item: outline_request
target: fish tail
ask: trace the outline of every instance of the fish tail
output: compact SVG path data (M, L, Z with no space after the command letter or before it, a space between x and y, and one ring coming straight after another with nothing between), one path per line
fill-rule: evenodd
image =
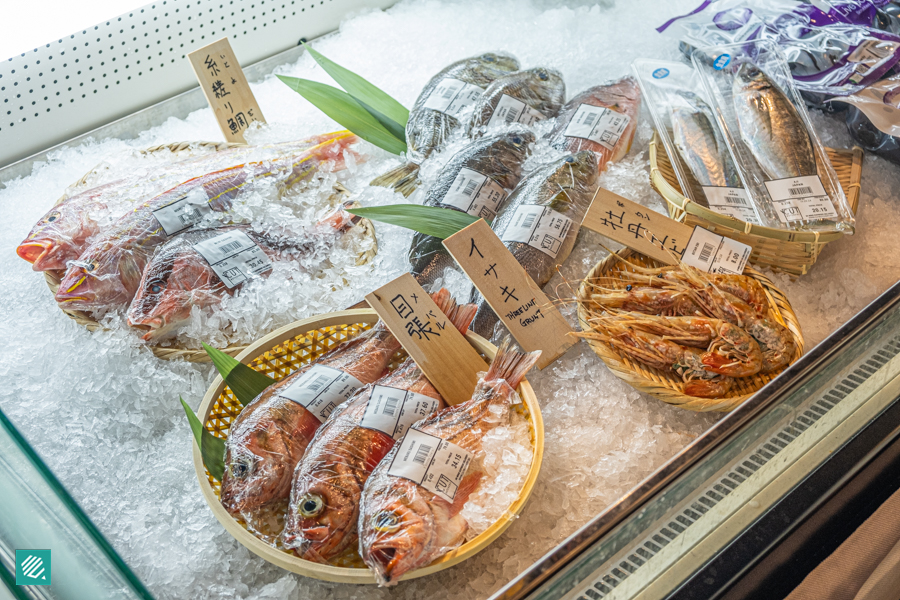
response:
M517 387L526 374L537 361L541 354L540 350L528 353L520 352L515 345L510 336L506 336L492 361L485 380L489 381L503 379L513 388Z
M475 316L477 309L477 304L458 304L447 289L442 287L439 291L432 294L432 298L441 310L450 320L460 333L465 334Z
M370 185L389 188L399 192L407 198L415 190L419 183L418 177L419 165L410 162L385 173L371 181Z

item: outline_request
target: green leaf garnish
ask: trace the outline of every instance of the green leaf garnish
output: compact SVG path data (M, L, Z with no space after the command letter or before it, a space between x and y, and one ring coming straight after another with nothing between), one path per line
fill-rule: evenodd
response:
M251 368L232 357L217 349L211 347L204 343L203 347L207 352L220 375L242 405L246 406L269 386L276 382L272 378Z
M480 219L460 211L436 207L430 207L413 204L396 204L386 206L349 209L348 212L362 217L413 230L423 234L443 239L447 238Z
M182 398L179 398L187 416L191 430L200 449L203 462L209 472L216 480L221 481L224 474L225 441L212 435L203 425L197 416Z
M405 141L396 137L365 108L350 95L343 91L328 85L303 79L278 75L279 79L310 102L328 116L363 139L391 153L400 154L408 150Z

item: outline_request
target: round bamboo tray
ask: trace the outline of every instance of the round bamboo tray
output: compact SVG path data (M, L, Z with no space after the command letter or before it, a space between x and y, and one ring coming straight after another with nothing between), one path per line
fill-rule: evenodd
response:
M156 357L166 360L184 359L189 362L211 362L205 350L184 348L176 345L164 347L160 346L148 345ZM180 142L151 147L140 151L141 154L150 154L168 151L174 153L180 152L193 147L212 147L217 152L234 147L242 146L244 144L220 142ZM90 312L66 309L59 307L61 311L77 323L91 331L103 328ZM65 270L43 271L44 277L50 291L55 296ZM367 219L361 219L355 226L361 228L364 236L376 240L374 225ZM357 265L368 264L377 253L377 240L372 248L358 256ZM246 344L232 344L219 349L233 357L247 349ZM76 191L87 186L88 179L97 172L96 166L70 188ZM350 194L339 184L335 184L336 194ZM61 203L70 196L64 195L55 204Z
M651 171L651 184L666 201L670 217L691 226L699 225L713 232L737 240L752 247L750 263L798 275L806 274L815 262L825 244L844 236L841 232L818 233L778 229L752 224L720 214L685 197L658 133L654 132L649 148ZM854 214L858 208L863 152L861 148L855 147L851 150L825 149Z
M278 381L316 359L338 344L372 327L379 319L372 309L356 309L330 313L296 322L266 336L248 347L235 358ZM340 567L310 562L269 545L251 533L222 507L219 499L220 483L208 473L197 445L193 443L193 462L203 495L217 519L231 535L252 552L269 562L292 572L325 581L360 584L376 584L370 569ZM469 558L485 548L503 533L522 510L533 489L541 466L544 443L543 423L537 399L528 381L524 379L517 390L524 403L519 407L530 424L534 452L531 466L518 499L510 505L501 518L480 535L440 558L428 566L406 574L402 580L417 578L446 569ZM217 377L207 392L197 412L206 429L216 437L226 439L231 425L243 407L221 378ZM495 355L496 347L470 331L466 336L471 345L489 360ZM393 359L390 368L394 369L406 358L401 350Z
M684 382L677 374L656 369L635 361L599 340L585 339L593 350L615 374L636 389L654 396L664 402L689 410L701 412L715 411L726 412L736 408L782 371L736 379L735 385L724 398L700 398L684 394ZM602 277L604 287L622 289L634 280L626 280L619 275L629 267L611 254L596 265L581 284L577 296L577 311L580 328L584 331L591 331L587 307L591 306L589 283ZM765 275L750 267L746 267L744 274L757 280L764 288L771 307L769 318L777 321L788 329L794 340L797 350L790 363L795 362L803 354L804 342L799 323L787 298ZM626 248L617 253L619 257L641 267L654 268L665 266L659 262Z

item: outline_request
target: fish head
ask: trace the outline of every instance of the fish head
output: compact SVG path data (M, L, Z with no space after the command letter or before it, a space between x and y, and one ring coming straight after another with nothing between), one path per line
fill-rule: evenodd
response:
M67 268L56 294L56 299L62 308L77 310L98 310L128 304L131 300L135 289L140 281L142 269L130 252L122 251L114 241L105 241L90 247L76 260L68 261Z
M539 67L522 71L513 75L521 78L521 83L535 93L536 96L543 102L554 104L558 107L564 102L565 88L565 84L562 76L557 70L548 68Z
M358 487L353 476L348 474L352 481L342 481L342 477L334 467L322 464L299 473L293 484L283 540L286 547L294 548L302 558L316 562L326 562L341 552L350 540L348 536L354 534L358 511L358 503L353 493Z
M503 133L497 134L494 140L491 144L499 143L506 148L519 159L524 160L530 154L531 146L536 142L536 137L534 133L526 128L521 126L513 126Z
M142 338L146 341L162 338L179 323L189 318L193 305L203 305L203 296L212 292L213 285L208 271L196 256L189 253L179 252L179 248L164 247L160 249L147 265L137 292L128 310L127 316L129 325L146 331ZM175 243L180 247L189 246L185 243Z
M492 81L502 74L514 72L519 69L519 62L514 56L503 53L488 52L473 58L469 61L472 68L477 74L484 77L487 82Z
M597 155L589 150L584 150L566 156L551 165L552 172L548 179L553 190L558 188L559 192L553 202L551 207L560 212L565 212L563 204L576 203L586 191L592 195L597 185L599 176Z
M16 251L19 256L32 264L35 271L56 270L65 269L67 262L78 258L86 240L94 231L90 224L90 220L85 210L79 210L76 203L64 202L52 208L36 223L25 240L20 243Z
M285 459L290 453L280 433L257 427L251 426L247 430L235 432L229 437L226 449L225 468L221 486L220 499L223 506L229 513L236 515L258 509L276 498L286 497L291 484L293 462Z

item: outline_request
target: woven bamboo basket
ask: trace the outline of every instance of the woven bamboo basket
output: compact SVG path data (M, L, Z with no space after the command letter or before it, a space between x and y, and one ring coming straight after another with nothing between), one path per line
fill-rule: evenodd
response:
M205 350L184 348L176 345L164 346L148 346L157 357L166 360L184 359L189 362L210 362ZM218 142L181 142L150 147L139 152L143 154L170 152L175 153L184 151L192 147L213 147L216 152L243 145L234 143ZM62 312L79 324L91 331L102 329L101 325L89 312L60 308ZM44 271L43 275L51 293L55 296L65 271ZM376 240L374 226L368 219L361 219L356 226L360 228L366 237ZM377 241L370 250L360 255L357 264L368 264L377 253ZM97 171L97 167L86 174L70 188L76 191L87 186L87 182ZM247 346L243 344L233 344L220 349L233 357L244 351ZM68 196L63 196L55 204L63 202ZM341 187L338 192L347 191Z
M372 327L379 319L372 309L357 309L330 313L293 323L266 336L247 348L236 357L239 361L278 380L315 360L338 344ZM220 483L211 476L204 465L198 446L193 443L193 462L203 495L217 519L230 534L251 551L267 561L292 572L326 581L360 584L375 584L374 575L366 568L339 567L311 562L269 545L248 531L244 524L233 518L222 506L219 499ZM532 491L541 466L544 444L543 423L537 398L527 380L523 380L517 390L523 401L519 408L529 422L534 453L530 469L517 500L512 503L502 517L483 533L425 567L406 574L402 579L418 578L451 567L480 552L501 535L523 509ZM206 429L216 437L226 439L231 425L243 407L221 378L217 377L207 392L197 412ZM495 355L496 347L470 331L466 336L471 345L489 360ZM407 357L401 350L394 357L389 368L394 369Z
M720 214L685 197L659 135L655 132L649 146L652 185L665 200L671 217L690 226L698 225L718 234L731 238L751 246L750 262L796 275L805 275L816 261L825 244L844 236L841 232L818 233L778 229L751 224ZM854 214L858 208L863 152L861 148L855 147L851 150L839 150L825 148Z
M715 411L726 412L737 407L781 372L776 372L737 379L734 386L725 397L712 399L695 397L684 394L684 383L678 375L653 368L633 360L600 340L585 339L593 350L615 374L638 390L654 396L664 402L689 410L701 412ZM622 289L634 280L626 280L621 275L629 266L611 254L596 265L581 284L577 296L577 311L580 328L584 331L592 331L588 319L588 307L595 306L590 298L589 283L603 277L603 286L614 289ZM786 326L793 338L797 349L789 363L795 362L803 353L804 341L798 320L786 296L764 275L751 267L746 267L744 274L757 280L764 287L771 309L768 317ZM665 265L627 248L617 252L619 257L641 267L656 268Z

